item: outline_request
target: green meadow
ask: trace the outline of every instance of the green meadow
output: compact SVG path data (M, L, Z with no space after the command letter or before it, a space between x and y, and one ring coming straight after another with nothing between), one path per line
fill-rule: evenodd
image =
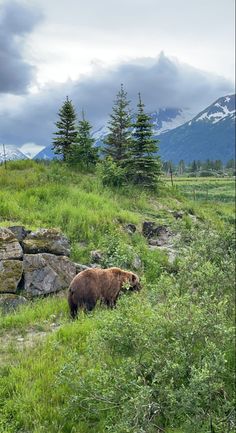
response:
M103 267L118 266L139 273L143 289L138 293L122 294L114 311L98 305L91 314L80 313L77 320L72 321L69 316L65 290L56 295L31 301L14 312L0 315L0 433L231 433L235 432L234 393L235 356L234 351L234 281L235 277L234 252L234 184L232 180L181 179L172 186L163 178L156 193L151 193L134 187L110 188L103 186L98 172L84 173L78 168L55 162L46 164L32 161L8 162L7 170L0 165L0 226L22 225L27 228L54 227L64 232L71 241L72 259L83 264L90 263L90 250L99 249L103 252ZM150 249L141 232L142 224L146 220L168 226L173 235L174 260L170 260L166 249ZM124 230L127 223L134 223L138 229L132 236ZM171 211L183 211L184 217L176 220ZM133 262L138 255L142 265L136 270Z
M234 203L235 199L235 178L219 178L209 177L205 178L203 177L183 178L179 177L174 179L174 187L190 200L211 201L226 203ZM169 184L171 179L164 179Z

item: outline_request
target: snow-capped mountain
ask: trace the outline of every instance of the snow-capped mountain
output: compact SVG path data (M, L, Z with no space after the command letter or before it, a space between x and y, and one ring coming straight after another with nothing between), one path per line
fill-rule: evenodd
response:
M215 103L214 103L201 112L190 121L189 124L190 125L195 122L195 123L201 121L206 122L210 122L213 124L223 121L227 119L231 119L233 122L235 118L235 95L229 95L227 96L219 98Z
M151 119L153 124L153 128L155 135L159 134L164 133L181 125L191 119L195 113L187 109L175 108L160 108L159 110L151 113L150 114ZM93 134L93 138L95 139L97 145L102 142L102 141L109 132L107 126L104 125L95 130ZM131 121L135 122L135 115Z
M28 157L15 146L13 145L5 145L5 157L4 155L4 151L3 147L0 147L0 163L4 162L6 158L6 160L19 160L28 159Z
M229 95L220 98L197 115L193 114L190 110L178 108L163 108L150 114L153 124L154 134L160 141L159 145L161 158L164 160L171 160L176 163L182 159L187 162L191 162L195 159L203 160L210 159L220 159L225 162L230 159L235 157L234 147L235 145L235 95ZM108 128L104 125L94 131L93 136L95 140L95 145L101 146L104 138L108 133ZM48 159L59 158L52 150L50 145L36 155L33 159Z
M170 160L177 162L182 159L189 163L195 159L201 160L212 159L219 159L225 162L235 157L235 95L228 95L220 98L189 121L182 125L165 133L158 135L160 142L160 153L163 160Z
M59 155L55 154L53 150L51 145L46 147L45 147L38 153L33 157L33 159L38 160L45 160L60 159Z

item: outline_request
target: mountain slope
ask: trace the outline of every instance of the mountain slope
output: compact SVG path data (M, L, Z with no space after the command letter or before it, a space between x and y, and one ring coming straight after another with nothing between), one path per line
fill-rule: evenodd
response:
M160 141L160 152L162 159L177 162L182 159L189 163L195 159L203 160L210 159L220 159L224 162L234 157L235 153L235 95L230 95L220 98L201 112L190 121L179 127L157 136Z
M28 159L28 157L15 146L13 145L6 145L5 148L5 157L4 155L4 151L2 147L0 149L0 163L4 162L5 158L7 160L17 160Z

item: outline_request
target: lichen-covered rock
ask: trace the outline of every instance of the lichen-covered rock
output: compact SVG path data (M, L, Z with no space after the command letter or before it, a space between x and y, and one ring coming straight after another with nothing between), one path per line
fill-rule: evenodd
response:
M70 255L70 247L69 240L61 233L55 229L45 229L41 228L34 232L32 232L24 239L22 244L23 246L24 253L29 254L45 253L49 253L57 255L68 256Z
M17 259L21 259L23 255L23 252L20 244L11 230L8 229L3 227L0 227L0 260Z
M76 274L76 265L67 258L69 257L61 256L56 256L52 254L44 253L40 253L38 254L25 254L23 259L24 277L24 285L25 293L31 296L37 296L57 292L68 287L70 283Z
M6 292L9 293L16 293L18 285L21 280L23 271L23 262L19 260L1 260L0 263L0 293Z
M0 297L0 309L3 313L7 313L17 309L19 306L24 304L27 303L27 299L22 296L15 295L11 294L1 294Z

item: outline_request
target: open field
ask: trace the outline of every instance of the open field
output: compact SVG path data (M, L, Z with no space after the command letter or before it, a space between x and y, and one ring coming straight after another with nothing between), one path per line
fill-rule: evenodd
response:
M208 178L201 177L187 178L175 177L173 180L175 189L191 200L214 201L228 203L233 203L235 200L235 178L218 178L206 177ZM163 179L169 186L171 182L170 178L164 177Z

